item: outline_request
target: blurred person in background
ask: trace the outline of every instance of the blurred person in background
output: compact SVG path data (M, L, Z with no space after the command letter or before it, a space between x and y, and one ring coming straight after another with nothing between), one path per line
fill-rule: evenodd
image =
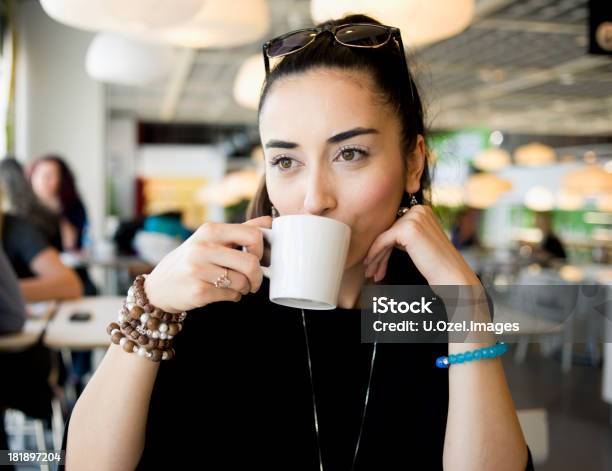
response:
M0 238L3 249L19 279L19 283L22 294L27 302L79 298L82 293L82 284L77 274L71 268L67 267L61 262L58 251L50 245L46 239L27 219L0 211ZM0 202L4 198L0 197Z
M39 158L29 167L29 178L34 192L38 198L45 206L59 217L60 221L61 245L63 252L80 251L83 247L83 238L88 223L86 210L78 191L75 178L73 173L63 158L57 155L50 154ZM83 376L91 370L91 351L72 351L72 378L76 385L77 395L83 389ZM97 296L99 291L90 278L86 265L74 267L84 286L84 295L89 296Z
M29 172L30 181L35 194L44 205L60 217L61 238L63 251L79 250L82 246L83 235L87 222L86 211L77 189L73 173L61 157L54 155L47 155L36 160L32 165Z
M62 242L60 228L60 217L44 205L35 194L20 163L15 158L5 158L0 161L0 188L4 196L3 210L7 213L28 219L45 237L51 246L62 252Z
M534 258L539 262L545 265L549 265L565 261L568 258L562 242L558 236L554 232L552 228L552 212L537 212L535 220L536 227L539 228L542 234L542 238L539 246L534 249Z
M82 295L82 284L76 273L61 262L58 252L28 220L11 214L5 214L0 209L0 231L1 261L7 266L0 266L0 327L6 333L19 331L25 322L25 301L30 302L76 298ZM19 410L32 417L49 420L51 412L52 387L49 381L55 356L39 339L34 345L24 350L0 352L0 374L5 380L0 391L0 420L3 420L4 410L10 407ZM4 432L0 430L0 449L8 449ZM0 190L0 208L2 208L2 194ZM16 311L9 315L8 310Z
M26 308L25 301L21 294L17 278L13 271L9 261L0 247L0 335L4 335L18 332L23 328L26 318ZM4 426L4 408L0 402L0 450L9 450L8 442ZM0 371L4 374L6 372Z
M480 213L478 209L469 207L467 207L458 212L454 225L451 230L451 239L455 247L459 250L471 248L478 248L481 246L478 233L480 218Z

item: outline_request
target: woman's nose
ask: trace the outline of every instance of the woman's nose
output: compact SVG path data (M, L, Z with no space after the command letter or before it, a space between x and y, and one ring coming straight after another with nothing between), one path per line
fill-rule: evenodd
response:
M317 172L310 175L304 200L304 208L306 213L318 215L322 215L327 213L335 208L337 204L334 188L334 183L330 177L321 172Z

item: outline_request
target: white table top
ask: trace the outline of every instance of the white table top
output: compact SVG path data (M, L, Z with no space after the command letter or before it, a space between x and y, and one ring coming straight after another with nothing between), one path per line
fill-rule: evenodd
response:
M106 331L107 325L117 319L119 311L125 298L121 296L97 296L93 297L85 297L78 300L63 302L60 306L57 313L49 323L43 342L49 347L56 348L89 349L101 347L107 347L110 343L110 337ZM92 316L89 321L72 321L68 318L75 312L90 312Z
M43 332L46 325L49 319L57 307L57 303L53 301L28 304L27 308L28 317L22 330L18 333L3 335L0 336L0 351L18 351L23 350L35 344L38 340Z

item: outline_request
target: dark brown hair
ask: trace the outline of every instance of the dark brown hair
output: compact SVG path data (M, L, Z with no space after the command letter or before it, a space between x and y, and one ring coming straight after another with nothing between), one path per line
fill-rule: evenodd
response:
M373 79L384 102L394 110L401 122L401 144L405 170L409 164L409 160L415 149L418 134L426 137L423 108L417 85L410 73L410 83L404 83L405 72L399 69L404 64L399 55L406 53L399 50L395 41L390 41L385 45L376 49L346 47L336 43L331 34L319 34L314 42L300 51L283 57L271 71L263 85L259 106L259 113L274 82L280 78L305 72L316 67L327 67L368 72ZM253 199L248 205L246 218L250 219L271 214L271 205L264 176ZM321 27L354 23L382 24L373 18L363 15L350 15L340 19L316 25ZM430 174L426 159L418 192L414 195L419 203L428 204L428 192L430 185ZM410 197L405 191L402 198L401 206L408 206Z

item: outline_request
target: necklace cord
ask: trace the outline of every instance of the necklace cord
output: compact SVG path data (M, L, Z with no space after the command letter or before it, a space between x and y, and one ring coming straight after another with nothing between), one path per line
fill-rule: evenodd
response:
M311 392L313 407L315 431L318 455L319 459L319 470L323 471L323 467L321 445L319 435L319 425L312 369L311 357L304 309L301 309L303 330L305 338L308 361L309 374L311 387ZM366 391L365 396L363 411L361 418L359 431L352 463L351 470L354 470L361 441L362 433L365 421L366 412L370 394L371 381L372 379L377 346L377 342L374 342L373 345Z

